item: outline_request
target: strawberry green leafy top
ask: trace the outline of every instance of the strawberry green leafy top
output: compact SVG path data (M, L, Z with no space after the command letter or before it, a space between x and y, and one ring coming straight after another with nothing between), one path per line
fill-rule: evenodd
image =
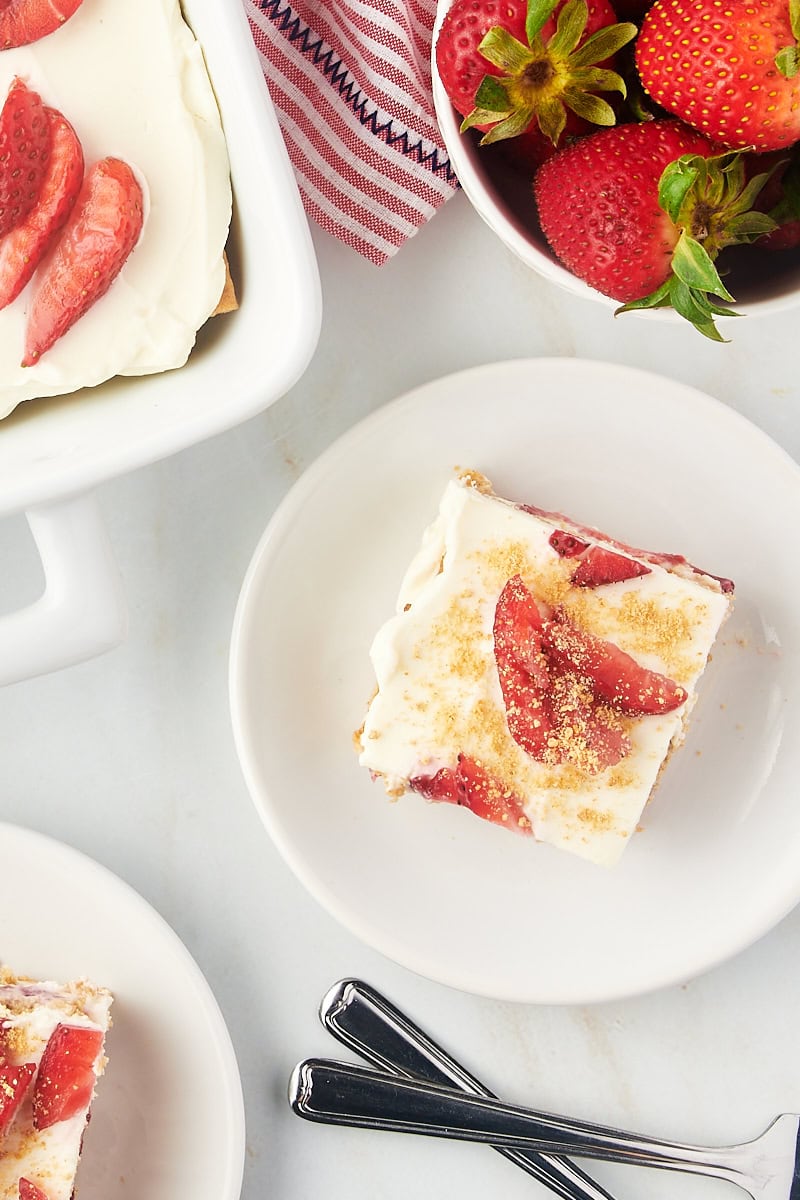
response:
M775 57L775 63L782 75L789 79L794 78L800 68L800 0L789 0L789 19L794 42L780 50Z
M588 20L587 0L568 0L558 14L556 30L546 42L541 32L556 8L558 0L529 0L526 24L527 46L518 40L506 29L498 25L490 29L477 48L486 60L503 73L484 77L476 93L474 110L462 121L461 132L475 126L492 125L481 140L485 144L517 136L536 118L542 132L556 145L566 123L566 109L595 125L614 126L617 116L609 103L594 93L601 91L616 91L625 96L625 83L617 72L596 65L609 59L636 35L636 26L629 22L606 26L582 41Z
M715 301L714 296L729 303L734 300L722 281L714 261L722 249L731 245L750 244L777 227L776 221L770 216L751 207L772 172L764 172L747 181L742 151L733 150L711 157L695 154L683 155L667 166L661 176L658 189L659 204L680 232L671 260L671 270L667 279L647 296L624 304L616 312L671 306L705 336L716 341L725 341L716 327L713 317L738 315Z

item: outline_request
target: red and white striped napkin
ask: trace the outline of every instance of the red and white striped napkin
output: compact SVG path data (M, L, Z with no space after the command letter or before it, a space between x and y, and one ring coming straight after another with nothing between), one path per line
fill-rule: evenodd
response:
M436 0L243 0L308 216L375 264L384 263L423 225L458 187L435 119L431 91L430 54Z

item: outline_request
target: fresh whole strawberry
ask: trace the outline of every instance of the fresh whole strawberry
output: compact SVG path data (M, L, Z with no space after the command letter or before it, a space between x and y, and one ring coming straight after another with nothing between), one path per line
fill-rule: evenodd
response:
M727 147L753 147L759 151L788 147L800 138L800 49L800 4L795 0L720 0L712 5L708 0L656 0L645 17L636 45L636 62L644 88L661 106Z
M751 243L776 226L764 213L753 211L754 202L765 182L765 174L747 180L740 152L723 152L702 134L673 119L621 126L595 133L558 152L538 170L533 185L542 229L555 254L576 275L604 294L624 302L618 311L671 306L709 339L722 340L713 317L730 314L714 297L732 302L714 264L718 255L726 246Z
M483 141L487 143L518 136L536 126L554 144L558 143L570 112L582 122L613 126L617 116L609 103L594 93L601 91L626 92L621 76L601 66L637 33L633 24L614 24L615 15L607 0L510 0L502 5L495 0L455 0L442 23L435 50L437 71L454 108L465 118L461 131L474 127L485 131Z
M33 297L28 319L23 367L33 365L111 286L139 238L143 221L143 196L141 187L130 167L120 159L106 158L95 164L86 177L78 199L53 251L44 266Z
M68 218L80 191L83 178L84 160L81 145L70 123L57 110L45 109L51 132L51 153L38 201L27 217L0 241L0 310L13 302L32 277L57 234Z
M483 57L478 47L490 29L502 26L513 38L521 43L526 41L527 0L456 0L445 15L435 47L436 66L442 83L453 106L462 117L468 116L475 107L475 96L485 75L500 76L500 70Z
M47 167L50 145L50 128L40 96L26 86L20 78L14 78L0 113L0 237L4 236L24 219L36 203Z
M80 6L83 0L4 0L0 5L0 50L9 49L34 42L52 33L62 26L67 19L71 17Z

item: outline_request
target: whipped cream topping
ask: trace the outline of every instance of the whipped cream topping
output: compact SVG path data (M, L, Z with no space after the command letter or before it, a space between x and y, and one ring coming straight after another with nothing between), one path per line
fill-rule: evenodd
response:
M31 1062L38 1066L49 1038L60 1022L106 1031L110 1024L111 993L85 980L62 985L52 982L37 983L0 974L0 1024L12 1050L14 1063ZM32 1091L29 1091L6 1136L0 1143L0 1200L19 1200L19 1177L27 1178L45 1191L49 1200L71 1200L87 1117L86 1109L41 1131L33 1128Z
M586 537L577 527L534 515L462 481L452 481L445 490L437 519L428 529L402 583L395 614L376 635L370 652L379 688L370 705L361 737L360 763L383 777L389 792L404 791L410 779L454 767L459 751L477 760L522 800L536 838L608 866L617 861L637 824L670 749L680 741L709 652L732 601L713 578L698 572L673 571L648 561L649 574L595 588L572 587L573 560L560 558L548 541L555 528ZM571 764L552 766L532 759L510 736L494 655L493 626L497 599L509 577L520 573L540 604L561 607L575 625L626 650L641 665L670 677L687 691L687 701L677 710L661 715L621 719L632 749L617 765L595 774L582 773ZM620 550L595 538L595 544Z
M36 277L9 308L0 311L0 417L24 400L73 391L119 375L142 375L182 366L189 355L198 330L217 305L225 279L223 252L230 222L231 196L226 149L218 110L199 45L182 17L178 0L86 0L61 29L31 45L0 52L0 103L16 74L41 95L44 104L60 110L74 127L84 149L87 169L97 160L110 155L124 159L135 171L145 190L145 222L140 240L111 288L33 367L21 368L27 312Z

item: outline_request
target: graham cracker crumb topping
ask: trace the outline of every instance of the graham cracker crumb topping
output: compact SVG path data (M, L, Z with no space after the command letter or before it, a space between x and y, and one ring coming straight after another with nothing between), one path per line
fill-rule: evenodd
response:
M626 591L612 603L596 591L572 589L563 606L571 621L586 632L613 641L624 631L625 649L630 653L657 656L663 665L660 669L677 683L684 684L694 678L703 665L703 651L692 649L693 636L708 620L708 607L701 601L682 596L677 604L661 604L658 597L645 597L634 591Z
M598 830L610 829L614 823L614 818L612 813L607 810L598 810L587 807L583 807L578 810L577 815L578 820L585 825L590 825L593 829Z
M466 485L473 488L482 494L491 496L494 495L493 486L487 477L482 473L476 470L468 468L456 468L456 474L458 479Z
M636 708L654 695L658 680L638 682L649 671L665 677L663 705L677 694L666 687L671 679L686 693L702 669L716 614L714 598L667 577L655 562L645 584L624 580L604 586L572 584L577 562L553 543L552 528L572 528L568 519L549 522L534 511L497 498L488 479L479 471L461 470L460 481L473 495L450 487L425 552L411 570L410 601L382 648L381 668L391 680L385 707L374 718L387 735L370 751L363 730L359 739L369 766L392 762L394 774L383 776L393 795L407 776L415 783L452 768L458 756L469 758L489 777L481 785L490 802L519 798L527 808L535 833L541 821L543 840L597 841L627 836L685 715L666 707ZM500 595L516 575L532 595L545 626L539 642L534 631L526 644L523 617L517 641L502 645L503 620L514 621L513 610L496 610ZM608 642L639 661L642 670L628 681L623 668L613 697L592 674L597 670L591 639ZM556 647L561 621L572 636L571 643ZM439 546L446 545L445 560L434 575ZM587 657L582 671L580 651L585 642ZM514 600L524 614L524 598Z
M478 568L497 589L498 594L505 582L514 575L519 575L541 603L554 607L561 603L572 589L570 585L571 566L568 561L553 553L552 562L546 565L531 560L525 542L506 540L470 556L476 563Z

